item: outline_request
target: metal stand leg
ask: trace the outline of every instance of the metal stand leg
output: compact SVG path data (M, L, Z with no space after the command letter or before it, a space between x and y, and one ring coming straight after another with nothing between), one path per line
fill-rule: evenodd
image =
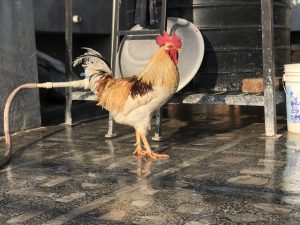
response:
M104 136L107 138L111 138L116 137L116 134L114 132L114 123L113 118L110 112L109 114L108 129L108 131L106 135Z
M166 32L167 19L166 21L167 17L166 19L167 4L167 0L162 0L161 14L160 21L161 19L160 24L160 32L162 35L165 30Z
M161 123L163 115L163 111L162 108L156 112L156 116L155 129L155 133L153 138L151 139L155 141L160 141L162 140L161 131Z
M275 89L275 71L274 48L274 41L273 18L273 0L261 0L261 9L262 31L262 36L263 58L263 64L264 86L264 101L265 123L265 132L266 136L276 136L277 131L276 116L276 112Z
M66 53L66 61L65 65L66 71L66 81L71 81L72 79L72 50L73 50L72 46L73 42L72 38L73 26L72 28L73 23L72 18L73 10L73 0L65 0L65 8L66 6L65 15L66 22L65 27L66 25L65 32ZM70 125L72 124L71 105L72 107L72 89L69 87L65 89L66 98L65 119L65 124Z
M156 113L155 131L154 137L151 139L155 141L160 141L163 139L161 135L161 123L163 116L163 110L161 107ZM160 34L164 34L163 33L166 29L166 22L167 22L166 18L167 0L162 0L161 14L160 21Z
M117 33L119 29L119 15L120 1L118 0L113 0L112 13L112 26L111 45L111 67L114 74L115 74L116 58L117 51L119 43L119 38ZM113 130L114 126L114 122L111 113L109 113L109 125L108 132L105 136L105 137L110 138L117 136L116 135Z

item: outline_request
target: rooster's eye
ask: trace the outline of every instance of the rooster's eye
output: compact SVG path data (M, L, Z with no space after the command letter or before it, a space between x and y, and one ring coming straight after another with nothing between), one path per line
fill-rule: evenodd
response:
M169 44L167 45L166 46L166 50L174 50L175 47L173 46L175 45Z

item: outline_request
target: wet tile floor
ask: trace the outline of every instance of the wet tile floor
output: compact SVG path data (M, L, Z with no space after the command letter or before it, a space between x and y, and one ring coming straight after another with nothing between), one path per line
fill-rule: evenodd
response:
M263 109L252 107L224 106L182 106L170 105L165 111L165 118L163 124L163 134L165 140L158 142L150 141L153 148L170 155L169 159L156 161L132 156L134 137L133 129L123 126L117 126L118 137L109 140L104 138L107 127L107 118L85 121L70 127L60 125L43 127L13 136L14 155L11 164L0 171L0 224L73 224L168 224L196 225L219 224L300 224L300 136L286 132L284 116L279 116L279 129L282 136L278 138L264 138Z

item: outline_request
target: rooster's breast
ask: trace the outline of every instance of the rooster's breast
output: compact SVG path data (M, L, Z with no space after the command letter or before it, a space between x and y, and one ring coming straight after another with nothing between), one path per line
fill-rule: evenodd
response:
M150 121L153 114L156 111L166 103L174 93L174 90L166 89L159 87L153 87L152 91L142 96L134 96L136 97L129 96L126 102L122 111L117 113L113 113L114 118L117 123L128 125L134 127L142 132L147 132L150 126Z

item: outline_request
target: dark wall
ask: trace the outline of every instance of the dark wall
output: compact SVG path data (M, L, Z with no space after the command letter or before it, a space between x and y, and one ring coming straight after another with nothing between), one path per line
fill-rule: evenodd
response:
M106 58L110 60L111 39L110 36L111 32L112 10L112 0L73 0L73 15L79 15L83 20L79 23L73 23L73 50L74 48L73 58L82 53L81 47L88 47L93 48L100 52ZM65 60L65 41L64 37L65 27L65 0L33 0L34 10L34 16L36 35L36 41L37 49L45 53L64 62ZM135 0L125 0L127 1L122 1L120 13L120 29L130 29L133 25L134 18Z
M300 63L300 31L294 31L292 32L291 33L291 63ZM300 4L299 5L300 7Z
M111 30L112 12L112 0L73 0L73 15L79 15L83 20L79 23L74 25L74 33L97 34L110 34ZM33 0L35 17L34 15L36 29L37 31L56 32L64 32L65 28L65 0ZM133 18L134 14L135 0L125 0L127 1L122 1L120 18L122 18L120 21L120 26L124 28L126 27L128 28L133 25Z
M100 51L102 55L108 59L110 58L110 45L111 40L110 35L90 34L73 34L73 57L75 57L82 53L81 47L89 47L94 49ZM64 33L40 32L36 32L36 46L38 50L44 52L57 59L64 61L65 59L65 40Z
M0 102L1 113L0 126L0 133L3 134L3 115L4 105L9 94L17 87L22 84L32 82L37 82L38 78L37 73L36 56L34 30L32 0L0 0L0 91L1 95ZM13 102L10 115L11 115L11 131L23 130L40 126L40 117L39 98L37 90L25 90L18 95Z

